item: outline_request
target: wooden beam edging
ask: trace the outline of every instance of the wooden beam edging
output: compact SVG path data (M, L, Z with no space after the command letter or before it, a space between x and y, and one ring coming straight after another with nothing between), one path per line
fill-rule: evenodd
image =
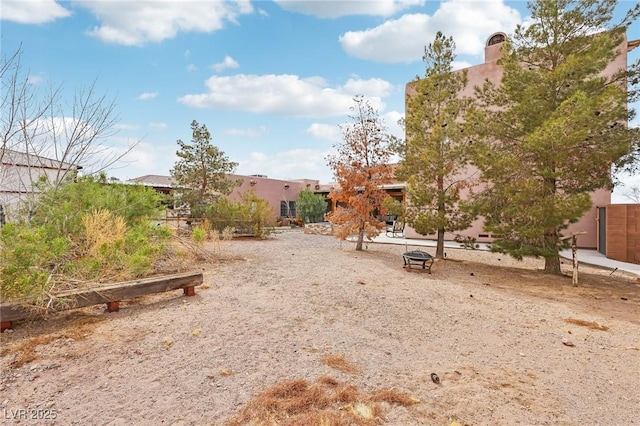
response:
M107 285L96 288L56 294L47 308L45 313L51 313L90 306L98 304L105 303L109 312L119 311L119 302L125 300L148 294L164 292L183 288L185 296L195 296L195 287L203 283L203 272L191 272L182 273L146 278ZM12 321L29 318L34 316L34 309L24 302L13 302L0 305L0 332L12 327Z

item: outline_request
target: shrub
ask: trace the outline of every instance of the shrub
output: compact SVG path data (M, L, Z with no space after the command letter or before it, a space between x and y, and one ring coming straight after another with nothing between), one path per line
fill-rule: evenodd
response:
M91 280L101 280L107 278L111 280L125 280L140 277L152 273L154 264L164 246L164 242L170 236L164 227L153 227L143 222L137 222L128 227L124 223L124 218L107 211L96 211L85 216L82 221L87 224L79 252L83 254L78 263L81 267L74 267L73 263L65 270L66 274L76 279ZM96 226L96 221L100 221L101 226Z
M458 234L454 237L454 241L459 243L461 248L476 250L474 249L479 248L479 246L476 242L476 238L470 236L466 236Z
M163 199L162 195L150 188L139 185L128 185L116 183L107 184L105 175L91 176L79 177L76 182L69 183L56 189L52 188L45 190L36 201L32 215L31 223L39 226L46 226L52 232L63 235L70 234L76 235L82 231L82 217L93 210L106 210L124 218L127 224L162 216L161 203Z
M269 235L275 225L275 217L268 201L257 196L251 189L243 193L241 203L246 210L243 220L250 223L252 227L254 235L261 237Z
M149 218L158 215L161 197L151 189L138 186L106 183L104 176L94 177L88 176L66 184L56 189L46 189L36 201L29 221L4 225L0 231L0 289L4 300L35 298L50 290L58 282L69 281L130 279L150 274L157 260L164 249L164 243L171 235L166 227L155 227L150 225Z
M390 196L389 196L383 200L382 205L383 210L389 215L396 216L400 220L404 220L404 204L400 201Z
M297 213L299 218L305 223L313 223L322 221L323 216L327 210L327 203L322 195L316 194L309 189L304 189L299 193L297 201Z
M210 223L212 228L219 232L223 232L227 229L235 229L236 232L244 231L260 237L268 235L275 224L275 217L271 209L269 202L257 196L253 191L249 190L242 194L241 202L232 202L225 198L220 198L213 204L208 207L206 214L206 220Z
M7 223L0 230L0 288L3 300L9 300L27 297L41 292L46 289L51 277L62 263L70 245L68 240L62 237L50 238L43 228L30 228L24 225Z
M198 226L193 229L192 236L192 238L196 244L202 244L207 238L207 231L204 227Z
M206 219L211 223L212 230L222 231L226 228L234 228L238 220L246 215L243 210L245 209L241 203L232 202L225 198L220 198L208 207L205 214Z

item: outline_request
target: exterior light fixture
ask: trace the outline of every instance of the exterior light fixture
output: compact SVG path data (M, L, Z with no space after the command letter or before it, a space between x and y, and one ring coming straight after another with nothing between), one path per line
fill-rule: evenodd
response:
M290 185L287 183L286 182L284 186L285 190L289 189Z
M251 179L250 181L250 185L253 186L257 184L255 183L257 183L255 179Z

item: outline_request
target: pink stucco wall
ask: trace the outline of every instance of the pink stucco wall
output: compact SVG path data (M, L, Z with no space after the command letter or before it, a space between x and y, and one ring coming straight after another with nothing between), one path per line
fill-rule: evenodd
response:
M571 224L563 234L568 235L571 233L586 232L584 235L580 235L577 239L578 247L585 248L596 249L598 236L597 229L597 207L603 207L610 204L611 196L610 191L604 190L598 190L592 194L592 208L582 216L582 217L576 224ZM494 240L490 237L492 236L483 230L484 218L479 218L473 222L471 226L463 231L452 233L448 233L444 236L446 240L453 240L457 234L475 238L480 243L488 243ZM411 228L407 227L405 234L407 238L426 239L436 239L436 234L425 236L421 235Z
M243 183L234 189L228 198L232 201L240 201L243 193L252 189L257 196L268 201L272 207L274 217L280 217L280 207L281 201L297 201L298 195L304 188L309 188L313 190L318 181L306 179L288 180L271 179L267 177L249 176L231 174L227 176L231 179L242 179Z

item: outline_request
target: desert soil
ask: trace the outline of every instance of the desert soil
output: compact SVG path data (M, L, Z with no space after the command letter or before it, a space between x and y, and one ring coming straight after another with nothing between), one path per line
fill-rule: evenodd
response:
M223 425L237 417L256 395L287 380L305 379L312 384L322 377L353 385L363 393L392 388L421 401L409 406L383 403L384 413L373 424L412 425L628 425L640 423L640 283L635 276L582 266L579 287L571 286L571 278L544 276L539 259L519 262L502 255L473 250L447 249L447 260L436 261L432 274L404 270L401 256L406 246L369 244L367 251L355 252L353 244L326 236L305 234L299 230L279 233L263 240L238 240L214 244L218 259L198 266L204 271L204 284L194 297L184 297L180 291L147 296L123 303L119 313L106 313L104 305L63 313L43 321L18 323L12 331L3 333L0 384L0 421L13 425L18 414L56 418L47 420L20 420L20 424L98 425ZM330 357L342 359L351 369L327 365ZM431 380L432 372L439 376L439 384Z

